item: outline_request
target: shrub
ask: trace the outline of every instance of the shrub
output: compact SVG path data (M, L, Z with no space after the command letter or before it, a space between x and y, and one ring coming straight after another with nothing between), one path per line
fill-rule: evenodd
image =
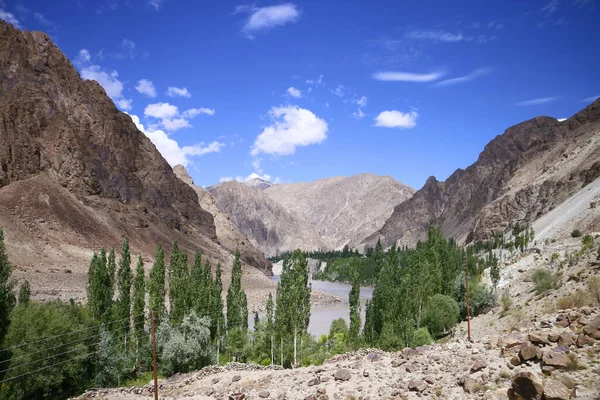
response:
M590 294L594 302L596 302L599 306L600 304L600 277L596 276L591 276L593 277L588 278L587 284L589 291Z
M423 327L418 329L414 331L413 336L412 343L412 347L417 347L431 344L433 341L429 332L427 328Z
M589 297L586 293L581 290L577 290L576 292L570 295L561 298L557 300L556 304L557 308L562 310L566 309L575 308L581 307L589 304Z
M457 323L459 315L459 307L457 302L451 297L440 294L436 294L430 298L424 311L423 324L427 327L429 332L436 338L442 336L446 331Z
M535 291L538 295L546 292L551 289L556 289L558 282L558 277L556 274L552 274L549 270L539 268L534 270L532 276L532 280L535 286Z
M594 240L592 236L590 235L585 235L582 239L582 245L584 250L591 249L594 245Z
M503 310L504 311L508 311L512 305L512 300L508 292L509 291L504 291L501 297L501 302Z
M553 261L558 259L559 258L559 254L555 252L555 253L552 254L551 259Z
M574 238L581 237L582 235L581 231L577 229L576 229L571 232L571 237Z

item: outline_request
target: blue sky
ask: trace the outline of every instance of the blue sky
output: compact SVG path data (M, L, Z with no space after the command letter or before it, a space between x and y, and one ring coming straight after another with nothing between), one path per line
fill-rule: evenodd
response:
M171 164L184 163L198 185L209 185L231 178L245 179L255 173L278 182L294 182L366 172L391 176L418 189L431 174L441 180L474 162L486 143L512 125L540 114L565 119L600 96L600 47L600 2L593 0L493 1L342 1L263 2L147 0L112 0L16 1L0 0L0 17L21 28L46 31L86 79L98 79L118 107L130 114Z

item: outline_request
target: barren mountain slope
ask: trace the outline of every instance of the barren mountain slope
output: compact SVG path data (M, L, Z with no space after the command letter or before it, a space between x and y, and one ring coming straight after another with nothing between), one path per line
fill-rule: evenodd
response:
M221 212L217 205L215 200L209 191L195 185L184 166L178 165L172 168L176 176L195 190L198 196L198 200L201 208L211 213L214 218L218 243L231 252L235 252L238 248L242 254L242 260L252 265L261 265L261 269L271 272L270 262L264 258L264 254L256 249L249 240L247 236L241 233L232 222L227 214Z
M197 193L175 176L171 168L148 138L138 130L129 116L119 111L97 82L82 80L69 61L44 33L20 31L0 20L0 224L5 230L9 258L18 265L17 276L25 276L31 281L34 295L83 298L85 294L85 276L92 251L103 247L118 247L125 236L129 236L134 254L141 253L148 260L154 253L156 244L169 246L176 239L183 248L202 251L210 260L222 262L226 269L231 265L232 254L217 244L213 215L199 207ZM248 277L256 276L255 286L272 288L270 280L252 267L247 267Z
M431 222L441 225L446 236L452 236L462 241L471 233L470 238L477 239L487 237L491 232L504 230L512 223L519 221L532 222L600 176L600 151L598 138L600 123L600 101L597 101L564 122L548 117L538 117L512 127L489 143L479 157L477 161L465 170L459 169L444 182L437 181L434 177L430 177L423 188L409 200L398 205L381 230L363 240L363 246L373 246L379 237L387 245L394 243L411 245L425 237L427 224Z
M328 248L340 248L347 244L354 246L367 235L379 229L391 214L394 206L411 197L415 190L397 181L389 176L380 176L365 173L348 177L338 177L328 178L306 183L284 184L269 186L264 191L269 197L287 209L297 214L309 223L319 234Z
M318 235L308 223L267 196L264 190L252 187L236 181L232 181L219 184L209 189L210 194L214 197L220 210L229 216L231 220L240 231L248 236L251 242L269 256L280 252L293 250L299 247L306 250L318 249L323 247L323 243Z

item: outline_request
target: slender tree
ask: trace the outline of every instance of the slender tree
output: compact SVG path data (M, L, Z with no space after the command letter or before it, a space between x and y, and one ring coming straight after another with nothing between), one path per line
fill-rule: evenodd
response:
M241 285L242 269L239 250L236 250L234 261L232 268L232 272L231 283L229 287L226 300L227 306L227 329L230 330L238 328L243 330L247 328L247 314L248 316L247 305L247 299ZM245 316L246 320L244 321Z
M139 345L144 336L145 306L145 298L146 292L144 264L141 256L139 255L136 270L136 274L134 279L133 312L134 330L139 350Z
M107 322L110 320L112 307L112 291L109 290L110 283L110 279L107 267L106 250L102 249L99 254L94 253L88 272L88 282L87 291L88 303L93 316L97 321Z
M274 327L274 304L272 294L269 292L268 298L265 306L266 312L265 319L266 317L266 334L268 337L270 344L271 364L275 363L274 362L274 334L275 336Z
M217 349L220 350L223 333L226 328L224 312L223 308L224 308L222 296L223 287L222 286L222 269L220 263L218 263L216 269L214 284L212 286L212 293L210 307L211 329L211 335L212 339L217 341Z
M127 238L125 238L121 251L118 273L118 299L116 303L117 314L117 318L119 321L119 327L129 325L131 316L131 289L133 277L131 267L131 257L130 253L129 242ZM129 328L119 332L119 333L124 332L125 340L126 343L129 332Z
M31 290L30 286L29 281L25 279L23 283L21 284L19 292L18 301L19 304L25 304L25 305L29 304L31 295Z
M159 325L165 313L165 275L164 254L162 249L159 244L156 252L155 261L150 272L149 289L149 303L150 309L154 311L155 315L156 325Z
M356 344L358 339L361 325L360 314L360 273L358 269L358 264L355 260L351 265L351 289L349 295L350 319L349 336L351 344Z
M13 290L16 285L16 281L12 276L12 265L8 259L4 242L4 232L0 227L0 344L2 344L3 340L7 333L11 314L16 302L15 296ZM4 355L0 353L0 361Z
M109 282L107 290L109 291L109 296L112 302L114 296L115 290L115 273L117 272L116 267L116 258L114 249L111 249L108 256L107 264L106 268L108 276Z

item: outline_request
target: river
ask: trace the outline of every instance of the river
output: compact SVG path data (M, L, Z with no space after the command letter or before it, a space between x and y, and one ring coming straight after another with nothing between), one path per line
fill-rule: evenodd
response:
M316 336L328 333L332 321L339 318L344 318L349 324L349 309L348 298L351 286L347 284L327 281L311 280L312 288L335 296L341 299L341 303L326 305L313 305L311 308L311 315L308 330L308 332ZM360 297L361 307L361 320L364 324L365 312L365 302L372 297L373 291L373 287L361 287ZM250 330L253 326L253 317L252 314L249 318ZM271 277L275 282L279 281L280 276L275 276Z

